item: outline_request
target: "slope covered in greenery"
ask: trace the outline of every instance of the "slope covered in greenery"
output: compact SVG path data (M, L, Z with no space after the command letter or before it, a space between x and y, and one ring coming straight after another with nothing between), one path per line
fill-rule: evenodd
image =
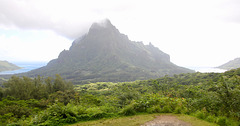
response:
M141 81L112 83L113 82L101 82L75 86L75 90L73 90L72 84L65 81L58 75L53 79L50 78L44 79L40 77L33 79L26 77L17 77L13 76L11 79L4 83L4 87L0 89L0 119L2 124L35 125L61 125L83 121L93 120L103 118L108 118L121 116L134 115L140 113L173 113L190 115L223 126L231 125L232 126L238 126L240 123L240 98L240 68L222 73L192 73L175 75L171 77L167 76L161 78Z
M230 61L218 67L219 68L228 70L240 68L240 58L236 58L236 59Z
M151 44L145 45L141 42L136 42L129 40L127 36L123 34L121 34L117 28L111 24L111 23L108 19L103 23L95 23L90 27L89 32L85 35L75 40L69 50L65 50L60 53L57 59L50 61L47 66L41 68L30 72L26 75L29 76L43 75L46 76L53 76L56 74L60 74L64 78L71 81L76 84L84 83L89 82L96 82L100 81L109 82L119 82L141 80L153 78L158 78L163 76L167 74L170 75L184 73L195 72L186 68L180 67L170 62L170 56Z
M0 72L3 71L7 71L20 69L21 68L13 64L6 61L0 61Z

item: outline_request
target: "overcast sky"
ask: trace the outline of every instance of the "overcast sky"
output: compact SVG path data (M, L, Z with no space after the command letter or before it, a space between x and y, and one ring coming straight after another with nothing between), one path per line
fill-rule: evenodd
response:
M107 18L118 28L120 32L126 34L133 41L143 41L146 45L150 42L161 50L169 54L173 63L182 66L217 66L235 58L240 57L240 0L0 0L0 60L7 60L12 62L23 61L49 61L57 57L60 52L65 49L69 49L73 40L88 32L88 29L93 22L97 22Z

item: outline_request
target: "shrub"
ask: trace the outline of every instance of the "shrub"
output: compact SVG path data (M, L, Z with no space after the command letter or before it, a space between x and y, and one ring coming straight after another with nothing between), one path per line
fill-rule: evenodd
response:
M20 124L16 123L12 123L10 124L6 125L8 126L22 126Z
M128 116L129 115L135 115L136 113L136 111L134 107L134 104L129 104L131 105L128 105L124 108L121 110L120 114Z
M13 113L15 117L20 118L24 115L27 116L29 116L31 113L31 109L30 109L27 107L25 107L17 105L10 105L12 106L7 106L4 108L7 113Z
M102 111L99 107L90 107L92 108L88 108L86 111L86 112L89 116L89 119L99 119L105 117L106 113Z
M73 116L69 115L71 114L66 114L67 118L63 121L67 123L72 123L77 122L77 118Z
M147 112L150 113L160 113L161 111L161 110L160 106L152 106L152 107L147 109Z
M210 116L207 116L205 120L207 120L209 122L215 123L216 121L216 117L212 115L208 115Z
M169 106L164 106L161 111L163 113L171 113L172 111Z
M221 126L226 126L227 125L227 121L226 117L219 117L217 121L217 124Z
M177 114L181 114L182 112L182 108L180 107L176 107L173 113Z
M76 113L76 115L79 115L86 114L86 108L80 105L75 105L71 107L72 111ZM68 103L68 105L69 105L69 104Z
M73 123L77 121L77 114L70 108L72 108L71 105L67 106L63 106L65 105L58 103L51 106L46 110L37 115L33 120L33 124L44 125L62 125L64 123Z
M194 113L194 116L200 119L205 119L206 118L206 114L205 113L201 111L198 111Z

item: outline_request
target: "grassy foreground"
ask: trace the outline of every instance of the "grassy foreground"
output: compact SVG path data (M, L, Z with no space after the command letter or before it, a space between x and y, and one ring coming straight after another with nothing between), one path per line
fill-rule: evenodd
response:
M217 126L217 124L210 123L199 119L198 118L186 115L172 114L146 114L142 115L139 115L123 117L107 119L103 119L99 120L91 121L82 122L70 125L67 126L140 126L140 125L152 120L155 119L156 116L161 115L168 115L175 116L180 120L184 121L191 124L193 126Z

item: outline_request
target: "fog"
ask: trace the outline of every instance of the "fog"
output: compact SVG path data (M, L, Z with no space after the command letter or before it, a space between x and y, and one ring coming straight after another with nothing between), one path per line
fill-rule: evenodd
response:
M81 0L64 0L60 1L54 0L49 1L45 0L0 0L0 60L21 61L37 60L46 61L56 58L61 50L69 48L73 40L88 32L88 30L92 23L100 21L107 18L111 20L112 24L116 26L120 32L128 35L131 40L136 41L142 41L146 44L150 42L161 50L169 54L173 63L183 66L217 66L222 64L239 56L240 52L238 48L240 29L240 1L236 0L203 0L199 1L185 0L180 1L178 0L152 0L144 1L134 0L130 1L124 0L119 1L105 0L100 1L94 0L85 1Z

